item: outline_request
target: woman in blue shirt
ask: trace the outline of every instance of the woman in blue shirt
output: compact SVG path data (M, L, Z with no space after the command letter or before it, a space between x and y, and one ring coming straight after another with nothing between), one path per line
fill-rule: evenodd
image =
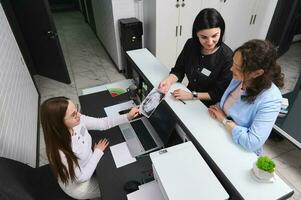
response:
M219 104L210 106L208 110L210 115L215 119L221 122L232 134L233 141L249 151L253 151L259 156L262 152L262 147L269 135L280 110L282 97L278 87L283 87L283 75L280 66L276 63L277 53L275 49L270 42L261 40L250 40L234 51L233 62L231 69L233 74L233 78L230 84L224 93Z

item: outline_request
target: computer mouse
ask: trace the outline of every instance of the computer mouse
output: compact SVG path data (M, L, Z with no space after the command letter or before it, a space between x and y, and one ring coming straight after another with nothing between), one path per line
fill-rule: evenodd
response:
M135 191L139 189L138 186L142 184L141 183L137 181L133 180L131 181L129 181L125 183L124 187L123 187L126 193L130 193Z

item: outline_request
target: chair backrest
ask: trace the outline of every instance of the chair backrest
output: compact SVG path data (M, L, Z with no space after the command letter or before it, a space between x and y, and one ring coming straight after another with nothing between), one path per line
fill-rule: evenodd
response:
M33 168L27 165L17 161L1 157L0 158L0 199L3 200L74 200L62 191L57 182L57 181L51 172L49 165L47 165L37 168Z
M49 165L45 165L36 169L39 183L40 183L39 188L40 186L40 194L39 192L40 199L47 200L75 200L63 192L58 183L57 180L52 173Z
M37 185L35 179L36 177L34 168L20 162L5 158L0 157L0 195L1 199L7 199L18 200L16 199L32 200L36 199L37 195L36 189Z

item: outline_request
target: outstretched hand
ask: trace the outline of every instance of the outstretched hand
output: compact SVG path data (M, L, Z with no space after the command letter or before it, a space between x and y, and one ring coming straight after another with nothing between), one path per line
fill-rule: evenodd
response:
M128 120L132 120L133 119L139 115L139 108L140 107L136 106L134 107L133 107L127 115Z
M168 78L160 82L159 86L159 90L164 93L166 94L171 86L172 83Z

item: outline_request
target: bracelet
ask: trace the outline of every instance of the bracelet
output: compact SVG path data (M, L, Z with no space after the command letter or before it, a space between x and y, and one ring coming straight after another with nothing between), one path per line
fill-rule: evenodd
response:
M230 120L225 117L222 121L222 123L225 127L227 123L231 122L231 120Z

